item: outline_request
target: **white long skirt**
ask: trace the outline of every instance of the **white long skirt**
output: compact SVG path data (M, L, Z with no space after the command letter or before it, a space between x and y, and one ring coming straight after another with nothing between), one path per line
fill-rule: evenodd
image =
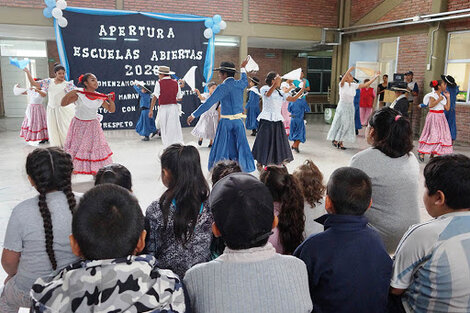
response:
M163 149L173 144L184 144L183 139L182 130L180 120L180 107L176 104L171 104L167 105L159 105L158 120L159 127L161 131L161 136L163 147Z
M334 118L326 140L342 142L355 142L356 138L355 131L355 111L354 104L340 101L337 106Z
M55 107L47 106L47 126L49 135L49 139L51 146L55 146L63 148L66 140L68 130L72 120L75 114L75 110L74 105L70 105L63 107Z

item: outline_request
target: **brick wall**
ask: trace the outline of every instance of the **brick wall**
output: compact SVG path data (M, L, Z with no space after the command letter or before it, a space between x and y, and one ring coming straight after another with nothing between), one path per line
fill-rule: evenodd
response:
M465 30L469 30L470 28L470 19L466 18L468 19L461 19L454 21L450 21L446 23L446 29L449 31ZM448 0L448 11L454 11L464 9L469 9L470 7L470 1L468 0Z
M351 21L353 25L355 23L366 15L377 6L383 2L385 1L383 0L371 0L367 1L361 0L351 0Z
M289 1L273 0L249 0L249 21L252 23L259 23L285 25L309 26L322 27L335 27L338 23L338 18L337 14L338 0L293 0Z
M243 0L219 0L215 1L211 0L174 0L170 1L166 0L124 0L124 10L133 10L151 12L186 14L191 14L205 16L212 16L219 13L225 21L242 21L243 13Z
M42 8L46 6L43 0L15 0L17 1L11 0L0 0L0 6L15 7L25 7L38 8Z
M260 86L265 85L265 79L267 75L270 71L274 71L283 76L282 69L282 62L283 50L275 49L268 49L252 48L248 48L248 54L256 61L260 68L259 72L253 75L259 78L260 82Z
M404 1L381 18L380 17L379 22L383 21L387 21L401 19L418 15L428 14L431 13L432 0L404 0Z
M456 108L456 118L457 132L457 136L456 141L459 143L466 143L466 144L470 143L470 106L468 105L457 105Z
M403 73L411 70L414 74L414 79L418 84L420 91L419 100L421 101L423 94L424 82L423 84L425 69L426 71L428 38L427 33L410 35L400 37L399 48L399 52L397 66L397 73ZM420 133L421 129L420 130L422 115L422 111L416 106L412 106L412 124L415 135Z

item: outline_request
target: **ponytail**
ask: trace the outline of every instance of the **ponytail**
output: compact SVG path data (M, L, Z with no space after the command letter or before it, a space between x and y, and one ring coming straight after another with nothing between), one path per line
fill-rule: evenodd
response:
M413 148L412 131L410 122L406 117L401 116L399 112L393 109L385 107L373 113L369 121L369 125L374 129L373 146L391 158L397 158L410 153Z
M299 182L293 175L289 174L285 167L271 165L266 167L259 179L267 186L271 193L275 202L279 202L282 206L278 215L279 221L278 228L280 241L284 250L284 254L292 254L295 250L304 240L305 219L304 210L304 200Z

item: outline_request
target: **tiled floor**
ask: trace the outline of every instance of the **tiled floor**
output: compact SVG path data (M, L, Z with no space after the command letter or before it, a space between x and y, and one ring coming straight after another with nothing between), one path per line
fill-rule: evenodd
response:
M160 179L159 153L161 152L161 140L155 138L148 142L142 142L134 130L122 130L120 131L106 131L105 135L114 153L113 160L126 166L132 172L135 196L139 199L143 212L149 204L160 196L164 189ZM9 118L0 120L0 244L3 244L4 235L9 217L12 209L16 204L23 200L36 195L36 191L32 188L27 179L24 167L27 154L36 147L26 144L18 135L22 120ZM311 158L324 174L326 180L336 168L348 165L351 158L354 154L367 147L362 131L355 144L346 145L349 149L345 151L341 151L331 146L329 142L325 140L329 125L322 122L322 116L316 115L310 115L307 126L307 143L300 146L301 154L294 154L295 160L288 165L289 171L293 170L306 159ZM78 175L73 178L73 191L84 192L94 184L91 176ZM204 172L208 177L207 164L209 152L207 146L208 142L204 142L203 146L198 148L200 152ZM191 128L183 128L185 142L197 146L196 139L190 134ZM470 147L455 147L456 152L463 153L470 155ZM0 286L6 274L0 268ZM429 219L423 206L422 211L422 220ZM253 145L254 137L248 136L249 144ZM420 191L422 194L423 186L421 177Z

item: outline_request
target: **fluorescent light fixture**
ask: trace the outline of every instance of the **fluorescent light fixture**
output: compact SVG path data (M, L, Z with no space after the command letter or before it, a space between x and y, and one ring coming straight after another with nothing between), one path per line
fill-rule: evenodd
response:
M124 41L139 41L139 39L137 38L124 38Z
M109 40L113 41L117 40L117 38L107 37L103 37L99 39L102 40Z
M219 41L215 41L214 45L217 46L221 46L234 47L239 45L235 42L231 42Z

